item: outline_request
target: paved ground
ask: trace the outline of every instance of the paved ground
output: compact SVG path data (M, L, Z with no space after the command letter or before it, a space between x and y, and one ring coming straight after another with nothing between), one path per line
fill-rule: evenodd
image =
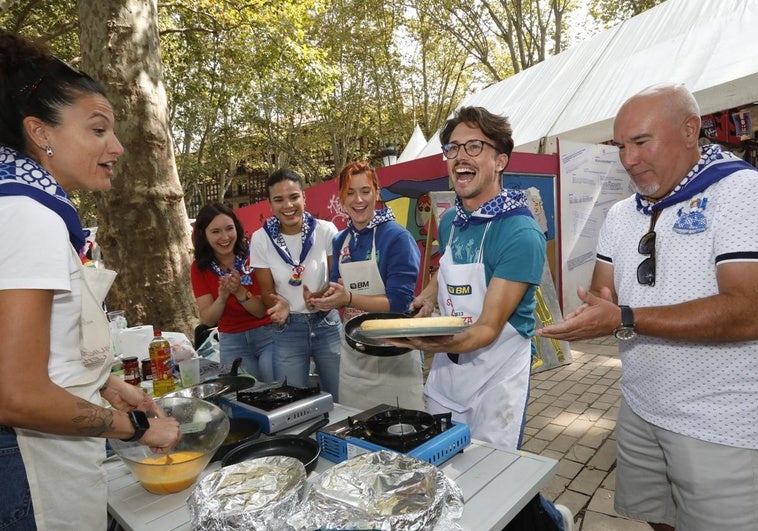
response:
M545 496L569 507L575 515L575 531L650 531L648 524L620 517L613 509L616 456L615 427L620 397L619 385L621 366L614 337L571 344L574 361L568 365L536 374L531 377L531 391L523 449L560 460L557 474L543 491Z

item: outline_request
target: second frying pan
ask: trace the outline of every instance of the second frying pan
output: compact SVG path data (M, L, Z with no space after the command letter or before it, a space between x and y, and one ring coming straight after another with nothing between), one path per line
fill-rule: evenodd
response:
M269 456L286 456L295 458L301 461L305 467L306 473L310 473L316 466L320 452L320 447L317 441L308 436L328 423L329 418L324 418L310 426L302 432L296 435L280 435L259 439L242 444L229 451L222 460L222 467L234 464L250 459Z

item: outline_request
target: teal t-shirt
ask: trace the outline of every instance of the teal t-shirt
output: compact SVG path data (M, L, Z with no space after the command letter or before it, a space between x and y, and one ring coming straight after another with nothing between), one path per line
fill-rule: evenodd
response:
M536 287L540 284L544 267L546 248L546 238L533 218L525 215L514 215L491 222L483 244L483 259L487 286L493 276L508 280L530 284L518 306L508 321L522 336L529 337L533 335L535 323L534 315ZM452 252L452 259L455 264L475 263L487 224L470 225L463 229L454 226L452 245L448 250L448 241L455 212L452 208L441 218L439 230L440 253Z

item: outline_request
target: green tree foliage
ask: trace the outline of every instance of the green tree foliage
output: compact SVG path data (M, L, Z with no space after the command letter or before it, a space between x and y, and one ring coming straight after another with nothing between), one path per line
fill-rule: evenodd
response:
M589 4L589 11L593 18L600 24L602 29L606 29L643 12L663 2L665 0L626 0L622 1L614 0L591 0Z
M428 138L466 95L524 69L566 48L565 15L576 9L579 0L403 0L178 0L158 4L159 26L171 125L180 180L187 199L201 192L203 183L219 183L217 197L200 197L200 202L221 199L243 170L264 176L278 166L289 166L302 173L309 184L331 177L343 163L355 159L377 160L378 151L388 142L400 150L417 123ZM0 24L47 40L63 58L78 63L77 12L71 0L9 0L0 6ZM649 8L662 0L591 0L588 8L599 24L612 24ZM83 208L88 223L96 222Z

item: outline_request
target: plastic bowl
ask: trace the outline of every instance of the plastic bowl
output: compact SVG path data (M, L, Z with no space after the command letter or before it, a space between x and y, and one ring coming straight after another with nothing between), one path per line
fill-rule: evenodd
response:
M147 491L157 494L168 494L181 491L191 486L208 464L216 451L226 438L229 431L229 419L222 409L211 403L197 398L177 397L163 397L155 401L163 408L167 415L177 419L182 429L182 437L175 449L169 454L169 460L165 454L156 454L150 451L149 447L133 442L125 442L118 439L108 439L110 445Z

